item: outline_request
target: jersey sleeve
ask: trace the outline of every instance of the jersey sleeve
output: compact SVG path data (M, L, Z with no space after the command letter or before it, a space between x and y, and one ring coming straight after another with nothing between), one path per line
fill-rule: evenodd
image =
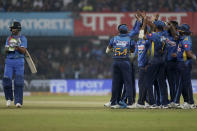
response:
M114 38L111 38L109 42L108 46L113 47L113 44Z
M185 51L190 51L191 49L191 43L192 45L191 41L187 40L184 40L183 43Z
M27 41L26 37L22 36L24 37L21 37L21 42L20 47L28 48L27 47Z
M132 30L130 31L129 36L132 37L138 34L139 32L141 23L138 21L137 20Z

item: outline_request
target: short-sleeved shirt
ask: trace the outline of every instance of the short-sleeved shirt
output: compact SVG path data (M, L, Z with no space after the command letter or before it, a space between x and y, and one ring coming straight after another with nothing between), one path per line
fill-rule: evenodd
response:
M190 36L182 36L179 41L178 47L177 50L177 61L185 61L186 63L187 60L186 51L188 51L192 50L192 41Z
M147 35L147 38L150 42L149 51L150 49L149 64L158 64L162 62L163 62L163 58L162 49L163 41L161 40L162 36L162 32L153 32L155 33L151 33Z
M5 47L9 47L10 41L12 39L16 39L17 40L20 47L28 48L27 47L27 40L25 36L21 35L19 36L9 36L6 41ZM11 59L24 58L24 54L20 53L20 52L16 50L14 51L9 51L6 58Z
M135 42L132 40L131 39L127 34L121 34L119 35L114 37L110 40L109 45L109 46L113 48L113 57L114 59L119 58L129 58L129 54L130 50L135 48Z
M168 32L166 36L165 34L166 41L165 39L166 47L167 54L166 57L166 61L174 61L177 59L173 57L172 58L172 54L177 52L178 42L179 41L175 40L173 36L169 35L169 34Z
M142 39L139 39L137 42L136 47L136 51L135 52L137 53L138 57L138 67L143 67L147 65L148 63L148 54L147 53L149 48L150 42L150 41Z

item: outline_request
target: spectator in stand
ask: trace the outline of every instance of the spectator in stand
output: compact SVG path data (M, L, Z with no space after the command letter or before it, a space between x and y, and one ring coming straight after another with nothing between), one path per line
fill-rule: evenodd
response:
M25 11L33 12L38 11L42 11L46 12L51 11L70 11L74 12L78 11L91 12L126 12L135 11L138 9L145 10L149 12L156 12L160 11L165 12L177 11L175 12L190 11L197 11L197 1L195 0L165 0L167 1L161 0L123 0L125 1L119 0L30 0L1 0L0 3L0 11L12 12L16 12L20 11L24 12Z
M33 9L36 11L42 11L43 5L43 1L41 0L34 0L33 5Z

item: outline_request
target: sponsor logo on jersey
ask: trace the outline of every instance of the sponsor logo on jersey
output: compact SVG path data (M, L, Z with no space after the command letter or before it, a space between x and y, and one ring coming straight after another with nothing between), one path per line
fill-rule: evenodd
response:
M121 41L117 40L117 45L116 43L117 46L126 47L128 43L128 41Z
M188 44L184 44L184 47L187 48L189 47Z
M176 46L176 42L172 41L168 39L166 39L166 41L169 45L174 46Z
M144 45L138 45L138 50L144 50L145 46L144 48Z

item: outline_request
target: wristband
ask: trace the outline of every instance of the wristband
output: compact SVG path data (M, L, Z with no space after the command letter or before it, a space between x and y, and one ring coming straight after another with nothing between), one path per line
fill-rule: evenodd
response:
M139 38L142 39L144 38L144 30L140 30L139 34Z

